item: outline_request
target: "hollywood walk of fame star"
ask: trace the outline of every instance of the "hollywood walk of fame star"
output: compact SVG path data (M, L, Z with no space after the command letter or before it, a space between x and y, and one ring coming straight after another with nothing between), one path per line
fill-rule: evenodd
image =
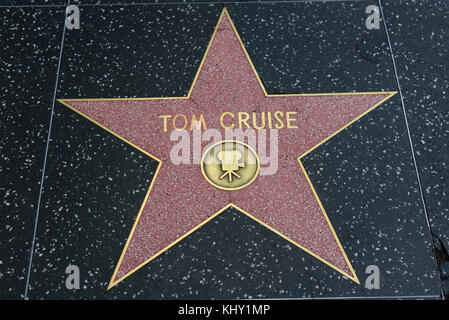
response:
M112 287L172 246L231 206L242 212L352 280L359 283L358 279L302 163L301 158L392 96L396 92L348 93L269 95L266 91L247 53L226 9L221 15L187 97L155 98L80 99L58 99L62 103L148 155L160 161L158 167L116 267L108 288ZM197 115L202 114L207 121L207 127L225 132L218 119L220 114L226 112L236 115L240 112L274 113L279 110L283 115L293 110L297 116L291 128L279 131L279 165L276 174L259 176L249 185L237 191L217 188L204 179L199 164L175 165L170 160L170 150L173 144L168 133L163 130L160 115L188 113Z

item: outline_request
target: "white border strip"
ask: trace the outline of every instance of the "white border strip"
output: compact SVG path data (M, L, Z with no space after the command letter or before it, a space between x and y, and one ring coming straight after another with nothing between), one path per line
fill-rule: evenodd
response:
M61 40L59 57L56 76L55 86L52 105L49 124L48 129L47 140L41 179L40 184L40 188L37 206L35 219L34 230L31 249L30 252L30 256L28 270L27 274L25 291L24 296L24 300L28 300L29 279L30 281L31 269L35 246L35 242L37 231L42 195L45 177L47 162L49 146L55 106L59 77L64 42L66 29L65 24L66 14L64 9L64 17L62 38ZM70 5L70 0L68 0L66 5Z
M412 154L415 169L424 212L429 232L430 240L430 246L432 250L434 257L434 261L440 285L440 292L442 297L444 297L444 293L442 285L441 278L434 250L431 228L423 191L422 185L420 177L419 170L417 163L408 121L407 114L400 84L392 46L382 5L381 0L378 0L378 2L384 26L385 32L390 49L394 72L396 77L399 94L401 99L401 103L405 121L407 132Z

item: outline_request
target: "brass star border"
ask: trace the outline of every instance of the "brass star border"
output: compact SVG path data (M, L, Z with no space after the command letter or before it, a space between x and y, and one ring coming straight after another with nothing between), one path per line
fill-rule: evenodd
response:
M305 251L314 257L337 271L358 284L361 284L343 248L314 187L302 163L301 159L318 147L367 114L397 93L397 91L365 92L332 93L298 94L268 94L261 80L234 24L227 9L223 8L193 81L188 92L187 96L177 97L128 98L118 98L68 99L66 98L56 100L77 113L105 130L158 162L157 168L136 218L113 274L107 288L107 291L170 248L229 208L233 207L286 240ZM347 273L281 233L268 225L251 214L234 204L230 203L218 211L167 246L156 253L119 279L114 281L117 273L136 227L138 223L157 176L162 164L160 159L139 147L106 127L78 110L69 105L66 101L89 101L148 100L189 99L195 85L220 23L224 15L226 15L249 63L260 86L266 98L275 97L324 96L329 95L357 95L380 94L388 94L388 96L342 127L298 157L297 160L318 203L334 237L353 275Z

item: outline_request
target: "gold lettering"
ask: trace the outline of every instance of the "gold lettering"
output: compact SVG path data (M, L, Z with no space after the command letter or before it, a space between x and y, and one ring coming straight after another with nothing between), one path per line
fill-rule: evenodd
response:
M199 119L199 121L198 122L194 113L191 118L190 131L192 131L195 124L195 129L197 130L201 130L202 125L204 128L204 130L207 130L207 128L203 114L201 112Z
M250 125L248 123L249 118L249 114L246 112L239 112L238 115L239 129L242 129L243 125L242 126L243 122L246 126L246 128L250 128ZM245 116L244 118L242 117Z
M275 111L274 114L274 116L278 123L275 124L275 128L278 129L282 129L284 128L284 124L281 118L284 115L283 112L279 111Z
M167 119L172 117L170 116L172 115L161 115L158 117L163 119L163 131L166 132L167 132Z
M286 114L287 128L298 128L298 126L296 125L291 124L291 122L295 122L296 120L296 118L293 118L289 117L297 114L297 112L287 112Z
M267 116L268 120L267 118L268 128L271 129L272 129L272 116L271 112L267 112Z
M235 127L235 123L231 123L231 125L227 126L223 123L225 122L223 121L225 116L228 115L233 119L235 118L234 114L231 112L223 112L220 117L220 124L223 129L233 129Z
M176 130L184 130L187 126L187 117L183 114L176 114L173 118L173 128ZM178 117L182 117L184 120L184 124L182 128L177 128L176 125L176 121Z
M257 113L255 112L253 112L253 127L256 129L264 129L265 127L266 122L265 121L265 112L261 112L261 116L262 122L260 126L257 125Z

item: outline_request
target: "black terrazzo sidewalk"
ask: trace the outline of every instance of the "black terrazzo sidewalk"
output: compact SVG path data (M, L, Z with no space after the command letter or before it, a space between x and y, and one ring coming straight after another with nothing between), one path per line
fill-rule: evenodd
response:
M125 5L113 0L78 0L70 2L81 6L81 30L64 30L66 0L6 1L0 5L2 85L0 115L2 134L0 147L0 299L25 299L49 299L200 299L223 298L419 298L442 299L442 289L449 296L449 204L448 200L449 116L447 101L449 82L449 3L445 1L381 1L384 17L379 30L367 30L365 8L377 1L352 1L312 2L278 1L245 2L173 1L146 1ZM156 170L157 162L56 102L60 98L98 98L182 96L188 92L223 6L228 10L268 93L311 93L393 91L402 90L397 95L304 158L303 162L361 282L359 286L233 208L225 212L111 289L106 289L135 218ZM65 287L66 266L76 264L81 272L81 289L69 290ZM381 273L381 289L365 289L366 269L370 264L379 266ZM51 137L47 142L52 107ZM44 185L40 189L45 162Z

